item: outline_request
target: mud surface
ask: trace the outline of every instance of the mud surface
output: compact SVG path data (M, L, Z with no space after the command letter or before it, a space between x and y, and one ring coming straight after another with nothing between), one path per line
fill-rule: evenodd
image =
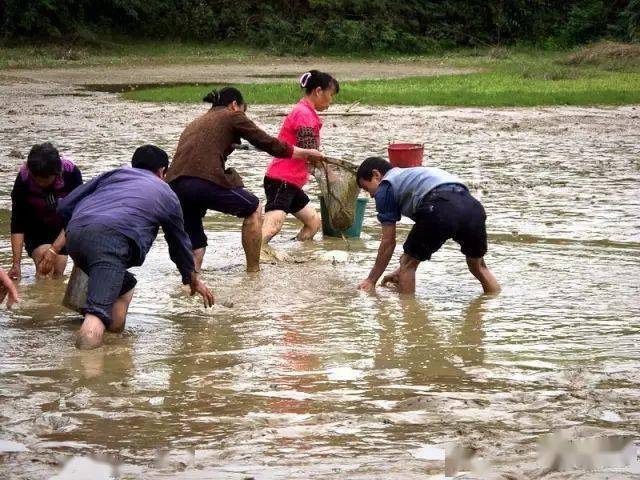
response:
M450 68L422 62L401 62L341 61L300 59L296 61L286 58L271 57L262 64L240 62L223 62L211 64L167 65L144 66L56 68L40 69L7 69L0 71L0 81L8 82L21 79L33 82L53 82L66 85L117 84L194 83L199 82L207 83L268 82L297 78L306 69L314 68L330 72L337 78L344 80L400 78L415 76L427 76L451 74L472 73L475 69Z
M371 117L326 117L323 148L332 155L357 158L381 153L390 139L426 142L426 162L460 174L487 209L490 251L486 259L505 289L499 297L483 297L455 244L449 243L419 270L416 300L401 299L394 291L381 288L373 296L354 289L374 262L379 230L370 201L362 240L321 239L300 246L291 240L298 226L290 220L273 245L307 262L266 265L259 275L245 274L237 219L210 212L205 220L210 244L203 273L219 298L234 305L206 311L183 292L163 239L159 237L142 269L134 269L139 281L125 333L108 336L104 348L80 353L72 345L79 318L59 305L65 285L57 280L35 281L33 265L23 261L22 302L13 312L0 311L0 478L79 478L86 471L94 478L146 478L317 479L444 478L446 453L447 474L474 471L458 478L639 478L638 467L622 466L636 461L640 426L640 261L640 107L614 108L459 109L439 108L377 108ZM10 264L8 195L21 160L33 143L51 139L80 166L87 179L107 169L127 164L135 147L150 141L173 152L182 128L203 109L199 106L137 104L108 93L87 93L70 86L23 82L0 84L1 133L0 152L0 261ZM228 162L242 173L248 188L264 198L260 182L269 159L264 153L236 151ZM251 117L275 134L282 119L271 114L283 108L252 107ZM547 454L538 459L538 441L559 431L571 443L550 443ZM560 458L553 452L574 450L576 455ZM399 229L402 239L411 226L404 222ZM578 452L606 450L609 454L588 455ZM310 186L312 200L317 207L316 186Z

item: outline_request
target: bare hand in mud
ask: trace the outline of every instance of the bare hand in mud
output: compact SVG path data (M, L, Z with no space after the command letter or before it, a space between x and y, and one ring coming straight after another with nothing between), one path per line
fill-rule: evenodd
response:
M393 285L389 284L398 285L399 283L399 275L396 271L392 273L384 276L381 285L389 287Z
M18 263L18 265L13 265L9 271L8 272L8 277L12 279L17 280L21 278L21 267Z
M36 272L38 276L45 276L49 274L53 271L55 263L56 257L57 256L52 250L47 250L43 255L40 261L36 267Z
M192 279L190 286L191 287L191 291L190 295L192 296L196 293L200 294L203 299L205 307L212 307L214 304L214 296L205 283L198 278L194 276Z
M358 288L358 289L369 292L375 288L375 282L373 282L369 279L367 278L359 283Z
M19 298L17 290L15 286L7 274L2 270L0 270L0 305L8 294L7 303L6 302L7 309L11 309L13 304L19 301Z

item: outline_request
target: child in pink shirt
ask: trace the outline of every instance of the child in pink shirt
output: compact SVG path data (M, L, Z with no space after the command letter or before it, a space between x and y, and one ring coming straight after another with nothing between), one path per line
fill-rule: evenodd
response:
M267 169L264 180L264 186L267 200L262 232L264 246L281 230L287 214L292 214L303 223L303 227L295 238L301 241L312 239L319 229L321 222L319 214L309 203L309 199L302 188L309 180L309 165L305 159L289 158L274 158ZM339 92L339 83L330 74L312 70L300 76L300 86L305 92L304 96L295 106L284 122L278 136L280 140L302 148L319 148L322 122L317 112L326 110L332 102L335 94Z

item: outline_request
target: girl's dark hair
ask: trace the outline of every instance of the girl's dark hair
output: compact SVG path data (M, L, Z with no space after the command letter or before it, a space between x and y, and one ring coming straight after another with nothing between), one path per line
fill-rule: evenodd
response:
M380 157L370 157L365 159L359 167L356 174L358 186L361 179L368 181L372 179L373 174L373 170L378 170L383 176L394 167L387 161Z
M339 82L329 74L315 70L310 70L302 75L299 80L300 85L308 95L310 93L318 87L321 87L322 90L326 90L327 88L334 87L335 93L339 93Z
M244 101L243 97L240 91L233 87L225 87L218 91L214 89L206 95L203 99L204 102L210 103L214 106L227 106L234 101L236 101L238 105L243 105Z
M46 177L58 175L62 172L62 162L58 150L49 142L35 145L31 148L27 158L27 168L33 176L40 177Z

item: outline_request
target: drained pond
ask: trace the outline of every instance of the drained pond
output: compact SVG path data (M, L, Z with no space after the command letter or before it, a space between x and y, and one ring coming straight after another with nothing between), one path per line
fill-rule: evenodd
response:
M403 298L387 287L370 294L355 289L374 263L380 232L372 200L368 202L361 239L321 238L301 244L292 240L299 226L291 219L271 245L297 260L264 265L260 274L247 274L240 242L240 220L210 211L204 221L209 242L202 276L213 289L218 305L208 310L185 292L160 234L143 267L132 270L139 280L124 334L108 334L102 349L78 352L73 341L80 317L60 305L68 277L36 281L33 264L23 259L22 300L12 311L0 310L0 478L95 478L274 479L297 478L444 478L446 454L448 476L469 471L468 478L606 478L638 478L637 453L640 429L640 107L611 108L456 109L452 108L366 108L370 116L325 117L322 148L333 156L359 160L382 153L390 141L416 141L425 143L425 165L439 166L460 176L486 207L489 250L486 260L504 289L498 296L486 296L468 272L458 246L451 241L419 269L415 299ZM128 163L136 146L154 143L173 153L183 127L206 106L130 103L111 93L82 91L49 83L0 83L2 141L0 145L0 261L10 267L10 193L18 168L31 145L51 140L80 167L85 178ZM588 440L621 457L602 467L595 452L590 466L579 458L570 465L539 455L539 446L552 433L578 444ZM228 161L263 201L262 179L270 157L257 151L237 150ZM248 115L269 132L276 135L287 107L250 106ZM309 194L318 209L317 187L312 180ZM399 226L401 241L412 226L404 222Z

